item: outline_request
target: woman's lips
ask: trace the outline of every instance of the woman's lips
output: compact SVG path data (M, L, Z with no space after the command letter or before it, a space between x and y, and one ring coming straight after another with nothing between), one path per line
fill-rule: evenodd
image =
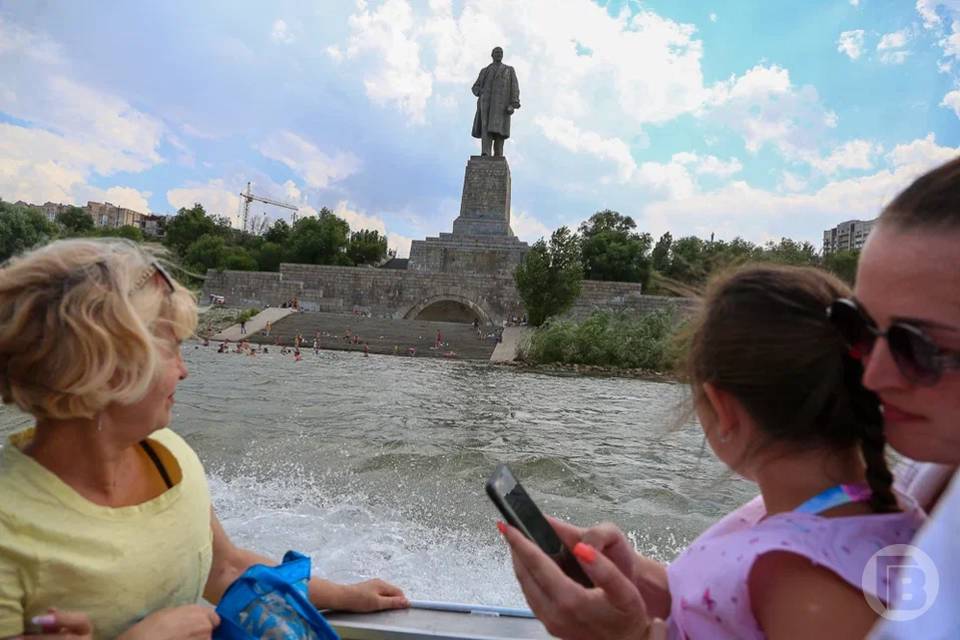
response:
M908 412L893 405L886 403L882 404L884 419L887 422L893 422L895 423L916 421L925 419L924 417L919 415Z

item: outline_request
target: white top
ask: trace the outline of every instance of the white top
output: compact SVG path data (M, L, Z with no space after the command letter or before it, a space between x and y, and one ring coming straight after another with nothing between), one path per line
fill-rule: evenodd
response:
M920 638L932 640L960 638L960 534L960 473L957 473L925 525L912 543L930 557L936 567L939 577L939 587L935 596L931 594L930 576L923 576L924 584L905 589L896 609L908 609L910 604L903 602L904 597L914 597L917 605L923 605L925 597L934 597L933 606L913 620L897 621L885 620L878 624L870 636L870 640L904 640Z

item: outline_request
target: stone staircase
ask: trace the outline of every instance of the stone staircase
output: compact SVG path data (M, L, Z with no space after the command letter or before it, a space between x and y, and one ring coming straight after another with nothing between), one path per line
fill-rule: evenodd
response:
M415 347L417 357L443 357L444 352L454 352L457 359L489 360L497 344L496 338L478 339L476 331L470 324L382 318L373 318L344 314L317 312L303 312L291 314L273 324L270 337L266 336L261 332L245 336L249 341L273 346L278 338L281 345L292 346L298 333L303 336L302 350L312 349L314 335L320 331L320 348L341 350L362 351L364 342L368 344L370 353L407 355L410 347ZM360 340L358 344L342 339L348 328L351 335L359 335ZM439 349L433 348L439 330L445 345ZM493 332L487 326L486 332Z

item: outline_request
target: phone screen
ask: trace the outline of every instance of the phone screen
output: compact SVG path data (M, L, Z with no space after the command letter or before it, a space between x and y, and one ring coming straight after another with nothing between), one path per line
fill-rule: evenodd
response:
M507 466L500 464L488 481L486 487L488 495L501 512L507 522L518 529L534 542L548 555L553 558L567 575L587 588L594 586L569 550L564 545L542 513Z

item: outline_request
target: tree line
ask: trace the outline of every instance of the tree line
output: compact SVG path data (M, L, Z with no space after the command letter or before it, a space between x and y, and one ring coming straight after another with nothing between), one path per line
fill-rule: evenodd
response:
M292 226L280 218L262 235L253 234L233 228L226 218L209 216L199 203L190 208L182 208L167 222L163 242L180 257L184 268L203 275L207 269L262 271L279 271L280 262L348 266L376 265L387 256L387 237L374 230L364 229L352 232L347 222L325 207L321 209L317 216L300 218Z
M65 237L118 237L125 238L138 242L144 241L144 235L138 227L128 225L119 227L96 227L91 216L83 208L71 206L56 215L55 221L50 220L39 210L10 203L0 200L0 263L17 254L55 239Z
M326 208L321 209L318 216L301 218L291 225L279 219L262 236L233 228L229 220L223 217L209 215L199 203L190 208L182 208L166 222L162 242L172 252L187 271L202 275L209 269L278 271L281 262L351 266L377 264L387 256L387 238L375 230L351 231L348 223ZM50 221L38 210L0 201L0 263L16 254L58 238L75 237L122 237L138 242L146 240L141 230L133 226L123 226L118 228L96 227L90 215L80 207L69 207Z
M574 232L565 226L554 231L549 240L542 239L535 243L515 272L514 277L531 324L538 326L551 316L564 313L579 296L583 279L641 283L644 293L659 295L694 295L701 291L713 273L740 264L759 261L799 266L813 266L825 269L852 284L855 275L859 251L840 251L821 256L812 244L784 238L758 245L738 237L728 241L687 236L674 239L668 231L654 243L651 234L638 231L632 218L611 210L602 210L593 215Z

